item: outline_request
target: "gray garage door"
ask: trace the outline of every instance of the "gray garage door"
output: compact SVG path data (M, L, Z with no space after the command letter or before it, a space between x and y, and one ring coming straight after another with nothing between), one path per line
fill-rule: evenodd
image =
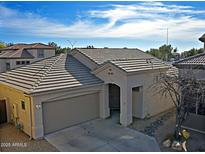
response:
M48 102L43 103L43 113L44 129L44 133L47 134L67 127L78 124L82 122L90 120L99 117L99 97L98 93L94 93L96 94L92 94L75 97L56 101Z

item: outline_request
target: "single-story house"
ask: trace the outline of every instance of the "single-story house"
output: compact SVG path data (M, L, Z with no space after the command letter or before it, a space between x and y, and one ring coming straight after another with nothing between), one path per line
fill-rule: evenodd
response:
M144 118L152 116L169 109L174 106L170 99L162 97L152 86L156 83L161 72L166 72L171 66L158 59L138 49L100 48L79 48L73 50L68 54L64 54L39 61L35 63L9 71L0 75L0 103L4 108L4 115L2 121L7 122L12 121L16 123L20 123L24 132L35 139L43 137L46 134L96 118L108 118L111 114L111 110L120 110L120 122L123 126L127 126L132 123L133 117L138 118Z

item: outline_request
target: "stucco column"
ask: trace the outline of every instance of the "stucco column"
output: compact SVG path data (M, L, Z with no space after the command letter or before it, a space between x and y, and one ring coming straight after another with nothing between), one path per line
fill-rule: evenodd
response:
M100 93L100 118L106 118L110 116L109 103L109 89L108 84L105 85L104 86L103 84L102 89Z
M131 87L129 90L127 87L124 86L120 88L121 101L120 103L121 105L120 110L121 108L120 118L120 122L123 126L127 126L132 123L132 91Z
M40 102L42 101L37 101L39 100L33 97L33 99L31 99L31 104L32 120L31 118L32 122L32 136L34 139L38 139L43 137L44 135L43 126L42 111L42 104Z

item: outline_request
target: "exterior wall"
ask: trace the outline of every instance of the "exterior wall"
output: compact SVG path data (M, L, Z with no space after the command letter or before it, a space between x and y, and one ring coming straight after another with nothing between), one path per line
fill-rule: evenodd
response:
M19 68L17 67L25 66L23 65L16 65L16 61L30 61L30 63L34 62L36 60L34 59L6 59L5 61L9 63L10 63L10 69Z
M104 81L106 85L110 83L118 85L120 88L120 123L125 126L126 126L132 123L132 106L130 103L132 98L131 97L131 93L129 88L128 90L127 82L127 78L126 74L115 67L114 67L111 65L110 64L107 68L95 74L98 77ZM109 100L106 106L105 105L106 109L104 110L109 110Z
M104 118L105 117L104 114L105 113L102 108L103 100L105 100L104 96L104 89L102 85L98 85L100 86L86 87L88 88L70 89L58 90L45 93L37 94L33 95L31 102L32 106L32 137L35 139L44 137L43 115L42 103L44 102L53 101L60 99L66 99L83 95L90 94L94 93L99 92L100 106L100 117Z
M39 59L38 60L51 57L54 56L55 56L55 49L43 49L44 51L44 58L38 58L37 52L37 49L28 49L28 52L33 55L36 59L36 60Z
M153 88L153 86L156 81L156 76L160 74L160 72L158 71L149 71L149 73L143 72L137 74L131 75L126 74L126 73L119 69L111 65L110 65L105 68L105 69L98 72L95 72L96 76L103 80L104 80L105 84L113 83L119 86L120 88L121 105L120 107L121 111L120 116L120 123L125 126L126 126L132 123L133 114L132 111L132 88L137 87L141 87L142 93L142 103L141 112L138 116L141 118L149 117L169 109L173 107L174 105L171 101L171 99L169 98L162 97L161 94L156 94L156 89Z
M183 76L191 75L190 74L190 70L191 72L192 74L193 72L193 74L196 78L197 79L201 80L205 80L205 69L179 69L179 74Z
M1 84L0 85L0 99L5 99L7 103L7 114L8 122L12 122L16 123L17 122L23 125L23 130L26 134L30 135L31 134L30 130L31 126L30 117L30 97L24 94L24 92L20 91L5 85ZM13 104L16 104L17 106L17 112L18 118L14 118ZM25 103L25 110L22 109L21 105L21 101L24 101Z
M4 59L0 59L0 73L3 72L7 71L6 70L6 60Z
M143 111L141 115L141 118L150 117L174 107L174 105L170 98L167 96L166 98L161 95L162 94L157 93L157 91L155 88L156 80L160 73L159 71L150 71L150 72L128 76L128 88L131 89L134 87L142 87L143 93L143 108L142 106Z

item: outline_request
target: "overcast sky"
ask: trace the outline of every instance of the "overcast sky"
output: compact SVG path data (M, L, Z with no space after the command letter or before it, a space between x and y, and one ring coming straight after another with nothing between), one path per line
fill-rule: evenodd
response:
M18 43L23 42L27 43L38 42L46 43L53 40L62 46L69 46L68 39L72 42L78 41L75 46L80 47L89 45L93 45L96 47L136 47L145 50L150 48L154 48L166 43L167 27L169 30L169 42L172 46L177 47L180 52L194 47L197 48L203 47L203 45L198 39L205 31L205 2L0 2L0 41Z

